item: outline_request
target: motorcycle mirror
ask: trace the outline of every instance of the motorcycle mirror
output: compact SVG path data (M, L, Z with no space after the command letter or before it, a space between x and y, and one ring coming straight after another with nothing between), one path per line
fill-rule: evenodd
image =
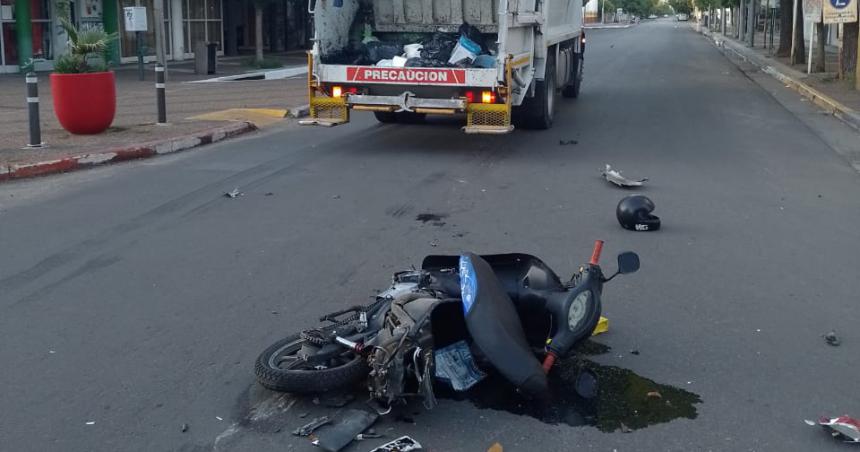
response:
M631 251L627 251L619 254L617 258L618 266L618 273L625 274L633 273L637 271L640 267L640 262L639 257L636 253Z

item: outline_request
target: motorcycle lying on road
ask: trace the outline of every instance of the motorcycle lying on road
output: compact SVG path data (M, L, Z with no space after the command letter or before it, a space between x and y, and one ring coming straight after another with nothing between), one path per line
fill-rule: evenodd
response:
M526 397L549 402L547 375L557 359L565 357L576 344L592 334L600 318L603 284L619 274L633 273L639 269L639 256L632 251L618 254L618 270L610 277L605 277L598 263L604 242L597 240L590 260L565 283L538 257L525 254L478 255L470 253L454 256L433 255L425 257L420 270L401 271L394 275L392 286L376 296L370 304L352 307L320 317L323 326L302 331L276 342L260 354L255 364L255 373L260 384L272 390L296 393L324 392L348 386L366 377L371 398L382 415L394 405L413 397L421 397L428 410L435 405L433 379L447 381L455 390L463 391L475 384L485 375L484 370L496 370Z

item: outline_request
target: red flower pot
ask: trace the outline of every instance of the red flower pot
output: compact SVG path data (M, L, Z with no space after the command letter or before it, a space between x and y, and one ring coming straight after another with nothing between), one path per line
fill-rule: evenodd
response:
M112 71L103 72L71 74L59 74L55 73L50 75L51 89L55 114L63 128L74 134L95 134L103 132L110 126L115 116L116 104L115 77Z

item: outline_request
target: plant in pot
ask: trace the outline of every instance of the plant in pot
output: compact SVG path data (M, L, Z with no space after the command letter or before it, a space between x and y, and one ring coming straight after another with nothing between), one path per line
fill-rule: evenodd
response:
M60 26L68 36L68 52L56 59L50 79L55 114L63 128L74 134L95 134L103 132L110 126L114 118L116 107L115 74L109 70L109 53L110 45L117 37L117 33L107 33L102 29L94 27L79 29L70 22L68 12L68 2L61 2L59 18Z

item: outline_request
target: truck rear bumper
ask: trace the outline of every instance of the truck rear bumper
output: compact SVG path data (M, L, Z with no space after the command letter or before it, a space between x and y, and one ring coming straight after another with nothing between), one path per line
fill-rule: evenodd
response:
M349 95L345 102L352 108L356 110L383 111L408 111L418 113L445 114L452 114L465 111L467 103L462 99L444 99L422 98L416 97L409 92L405 92L398 96L354 95Z

